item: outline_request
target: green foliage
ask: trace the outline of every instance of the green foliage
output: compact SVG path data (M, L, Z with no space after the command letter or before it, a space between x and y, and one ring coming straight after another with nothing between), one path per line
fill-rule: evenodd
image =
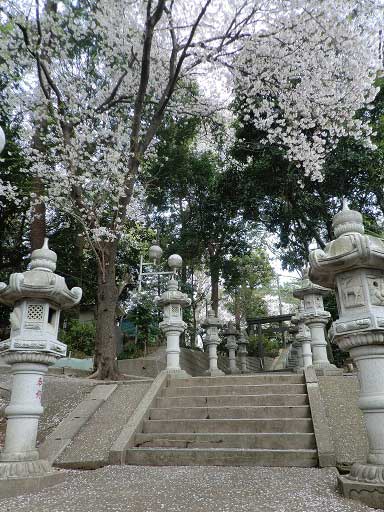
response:
M270 357L277 357L279 350L281 347L281 341L277 338L263 336L264 355ZM258 356L258 336L254 335L249 336L248 355L251 356Z
M95 323L93 322L82 323L75 319L68 320L66 330L62 329L60 332L59 338L63 343L67 344L68 349L68 353L71 352L72 357L76 357L93 356L94 352L95 337L96 331Z
M268 256L264 250L259 248L248 254L238 257L232 258L229 263L224 269L225 284L227 295L226 307L235 317L237 321L245 320L246 318L258 316L267 314L267 306L263 296L261 290L270 285L274 275Z
M236 133L236 139L232 153L240 165L234 165L227 178L234 200L240 201L244 209L245 218L262 222L266 229L278 236L277 246L283 253L282 262L284 268L300 269L308 259L308 245L314 237L321 247L333 237L332 228L332 218L341 206L341 198L349 198L351 206L363 212L366 226L377 232L378 228L376 218L384 213L384 80L380 80L381 91L376 98L373 110L363 110L359 115L365 119L369 119L377 134L375 142L379 148L375 151L363 147L354 140L347 138L341 140L334 151L328 156L324 169L324 181L316 182L304 176L300 170L286 159L284 149L271 144L262 144L265 133L255 129L251 119L246 121L240 113ZM237 108L236 102L234 106L235 112Z
M129 321L136 325L137 329L136 351L144 351L148 346L158 343L160 334L160 330L158 326L160 318L159 317L159 312L155 305L154 298L151 294L145 293L141 293L136 298L135 302L126 316ZM127 349L133 353L134 349Z

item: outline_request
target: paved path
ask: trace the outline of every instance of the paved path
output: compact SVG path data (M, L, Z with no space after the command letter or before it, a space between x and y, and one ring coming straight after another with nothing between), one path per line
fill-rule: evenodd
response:
M36 494L4 499L0 501L0 512L173 512L366 512L374 510L355 501L342 499L336 492L336 470L329 469L218 467L160 467L110 466L95 471L81 472L69 472L66 482Z

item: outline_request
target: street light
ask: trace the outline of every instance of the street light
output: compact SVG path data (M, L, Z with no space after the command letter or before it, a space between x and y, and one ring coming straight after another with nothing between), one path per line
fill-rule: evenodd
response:
M140 292L142 288L142 280L143 276L149 276L172 275L176 274L177 270L182 267L182 257L177 254L172 254L168 259L168 266L173 270L169 271L151 271L145 272L144 268L148 266L154 266L159 265L163 251L157 242L153 242L153 245L149 249L148 254L150 262L145 262L142 254L140 257L140 265L138 283L138 291Z

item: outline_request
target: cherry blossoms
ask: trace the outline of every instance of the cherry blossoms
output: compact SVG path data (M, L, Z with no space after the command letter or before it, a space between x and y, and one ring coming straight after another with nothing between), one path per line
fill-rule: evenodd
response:
M315 180L322 180L322 168L326 153L335 146L341 137L350 136L371 147L369 119L364 122L354 117L357 111L372 102L378 91L373 82L382 67L381 43L380 39L383 16L382 4L375 2L353 2L336 0L321 2L294 0L277 2L277 8L266 16L252 37L247 39L241 52L235 61L235 74L246 114L245 121L252 119L256 127L266 131L265 143L277 143L286 149L287 158L303 168L304 172Z
M36 199L75 217L91 239L113 239L122 233L130 204L140 165L156 145L156 133L166 115L175 116L199 112L207 115L218 108L223 95L205 96L204 83L210 80L220 89L224 83L242 97L245 111L259 128L266 130L266 141L277 143L286 148L287 156L315 179L321 179L321 170L325 154L342 136L351 135L369 145L370 129L368 124L355 119L354 113L375 98L374 78L381 65L379 51L380 4L373 1L326 0L322 2L300 0L260 1L237 0L169 1L98 0L89 2L47 1L5 0L0 10L0 21L4 29L0 36L0 52L4 57L0 72L10 77L5 93L5 103L10 114L21 112L24 117L23 143L28 165L25 171L44 183L44 195ZM191 94L191 86L197 82L200 87L200 94ZM11 188L3 183L0 190L5 195Z

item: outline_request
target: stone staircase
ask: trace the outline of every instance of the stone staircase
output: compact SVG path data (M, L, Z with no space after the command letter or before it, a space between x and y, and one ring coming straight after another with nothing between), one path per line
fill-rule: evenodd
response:
M303 375L275 374L266 373L250 376L199 377L184 379L172 379L155 402L148 419L144 421L142 431L136 434L133 447L126 450L124 463L138 465L206 465L295 466L305 467L318 466L318 457L305 381Z

